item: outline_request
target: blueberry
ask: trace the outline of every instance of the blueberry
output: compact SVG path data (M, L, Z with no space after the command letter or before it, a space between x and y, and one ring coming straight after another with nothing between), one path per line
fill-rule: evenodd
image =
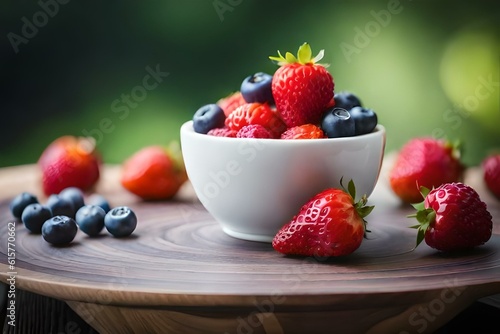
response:
M75 214L75 210L72 201L69 200L56 194L49 195L49 197L45 205L48 207L52 214L52 216L64 215L69 217L74 218Z
M137 223L137 218L134 212L128 207L124 206L120 206L112 209L106 215L104 221L105 226L109 233L116 237L125 237L130 235L135 230Z
M360 100L357 96L350 92L339 92L334 95L335 107L340 108L342 108L348 110L348 111L354 107L358 106L362 106L362 104Z
M73 208L75 212L84 205L84 195L81 189L76 187L70 187L63 189L59 194L60 197L68 200L73 203Z
M208 104L199 108L195 113L193 117L193 125L195 132L205 134L212 129L216 128L220 128L224 126L225 119L225 115L221 107L216 104Z
M10 208L12 215L16 218L21 218L23 210L30 204L37 203L38 203L38 200L36 196L32 194L27 192L22 192L24 193L19 194L15 197L14 197L10 203Z
M240 91L244 99L248 103L258 102L261 103L268 103L273 106L274 100L272 93L272 76L266 73L259 72L247 77L243 81L241 85Z
M321 124L321 128L324 132L329 138L346 137L355 135L355 124L354 120L351 116L347 110L341 108L333 107L328 110L325 114L322 120Z
M38 203L32 203L27 206L23 211L21 218L25 226L30 232L38 234L41 233L42 226L46 221L52 217L51 212L48 208Z
M355 129L356 135L366 134L372 132L378 123L378 119L376 113L372 109L368 109L361 107L353 107L349 112L355 123Z
M90 236L97 236L101 232L104 227L104 218L106 213L102 207L94 205L84 205L77 211L75 216L75 220L79 228L85 233Z
M110 205L107 199L103 196L99 194L93 194L87 198L87 204L91 205L95 205L100 207L107 213L109 210L110 212Z
M42 236L44 240L54 245L63 245L68 244L73 241L77 233L78 229L77 225L74 219L70 217L61 215L59 216L55 216L51 218L44 223L42 227Z

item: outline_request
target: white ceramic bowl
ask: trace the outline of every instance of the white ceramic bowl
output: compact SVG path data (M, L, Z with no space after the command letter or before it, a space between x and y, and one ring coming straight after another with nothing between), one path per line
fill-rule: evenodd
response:
M225 232L233 237L255 241L270 242L281 227L288 222L311 197L328 187L340 187L340 179L343 178L345 187L351 178L355 183L358 197L365 193L368 197L372 192L378 179L384 154L386 133L383 125L378 125L372 133L360 136L330 139L312 139L292 140L233 138L218 137L195 133L191 120L181 126L180 135L183 157L189 179L200 201L212 216L218 221Z

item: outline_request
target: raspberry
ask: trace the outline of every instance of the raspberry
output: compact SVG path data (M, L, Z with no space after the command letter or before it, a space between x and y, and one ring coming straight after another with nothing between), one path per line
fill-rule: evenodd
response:
M299 126L291 127L281 134L281 139L310 139L327 138L321 128L313 124L305 124Z
M226 127L222 127L224 128L215 128L210 130L207 134L210 135L220 137L232 137L232 138L236 137L237 131L232 130Z
M238 131L237 136L239 138L265 138L269 139L274 137L273 133L269 130L263 126L259 124L250 124L252 125L247 125L243 127Z

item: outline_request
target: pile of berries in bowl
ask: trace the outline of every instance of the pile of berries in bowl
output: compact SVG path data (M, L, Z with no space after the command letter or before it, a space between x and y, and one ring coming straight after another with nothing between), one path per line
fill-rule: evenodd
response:
M358 97L348 92L334 93L334 79L325 66L318 63L323 55L323 51L313 58L310 46L305 42L298 50L297 57L288 52L284 57L278 51L278 57L269 57L280 65L273 75L260 72L245 78L238 91L213 103L202 106L194 114L193 119L183 124L180 129L182 152L188 176L198 197L203 205L220 224L227 234L242 239L267 242L272 241L278 230L296 214L304 203L318 193L328 188L341 188L341 179L354 181L358 194L370 196L378 179L383 158L385 143L385 128L378 123L377 116L373 110L365 108Z

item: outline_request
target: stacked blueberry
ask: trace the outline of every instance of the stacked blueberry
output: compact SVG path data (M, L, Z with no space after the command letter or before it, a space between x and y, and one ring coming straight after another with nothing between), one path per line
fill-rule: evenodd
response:
M359 98L351 92L339 92L334 95L334 106L328 109L322 118L321 127L325 133L329 138L355 136L369 133L373 131L378 123L378 119L376 113L371 109L364 108Z
M111 208L106 198L99 194L93 194L85 200L84 194L79 188L69 187L56 194L50 195L45 204L40 203L36 196L28 192L24 192L16 196L10 203L10 209L13 216L21 221L30 232L36 234L41 234L46 241L54 245L64 245L73 241L79 229L91 237L98 236L105 227L110 234L116 237L122 237L129 236L135 230L137 223L137 217L131 209L125 206Z

